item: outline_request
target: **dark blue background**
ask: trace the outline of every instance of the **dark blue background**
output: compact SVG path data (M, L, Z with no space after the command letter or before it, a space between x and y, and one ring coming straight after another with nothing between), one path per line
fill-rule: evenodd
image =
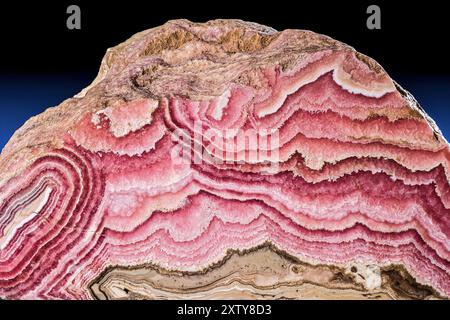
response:
M92 74L86 73L74 73L72 74L35 74L31 75L17 74L1 74L0 77L0 148L2 149L17 129L25 123L29 118L42 112L49 107L56 106L66 99L71 97L80 91L90 83L94 78Z
M435 121L445 137L449 142L450 134L450 75L422 75L404 75L392 76L402 87L410 92L424 109Z

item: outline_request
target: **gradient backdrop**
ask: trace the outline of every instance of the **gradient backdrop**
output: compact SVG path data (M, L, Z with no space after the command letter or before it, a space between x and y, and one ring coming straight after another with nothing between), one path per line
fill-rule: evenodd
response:
M105 1L68 1L62 0L57 3L47 2L12 3L2 4L0 12L0 38L3 44L0 51L0 150L5 145L15 131L29 118L71 97L89 84L95 77L102 57L106 49L125 40L135 33L162 24L170 19L183 18L201 22L216 18L238 18L268 25L280 30L288 28L307 29L328 35L352 46L359 51L377 60L399 84L412 93L427 112L436 122L446 138L450 140L450 65L447 51L442 48L448 37L447 16L441 2L429 0L425 3L373 1L363 1L341 3L324 1L298 2L277 0L275 6L269 7L261 2L227 1L227 6L211 1L185 1L178 4L149 2L129 0L125 3L117 4ZM68 30L66 26L66 7L71 4L79 4L82 14L82 30ZM378 4L381 9L382 30L367 30L366 25L366 7L371 4Z

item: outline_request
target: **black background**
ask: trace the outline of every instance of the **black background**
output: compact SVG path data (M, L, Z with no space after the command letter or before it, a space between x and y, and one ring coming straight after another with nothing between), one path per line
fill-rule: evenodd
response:
M10 314L21 319L30 316L40 318L61 320L66 318L83 319L91 319L98 316L98 319L107 319L130 320L138 319L147 320L170 319L189 320L214 319L231 320L235 319L258 320L292 319L299 320L342 319L350 320L375 319L388 319L396 317L400 319L408 319L438 317L445 314L449 306L449 301L369 301L340 301L336 300L328 301L311 300L307 301L280 300L276 301L241 301L237 300L225 301L155 301L151 301L19 301L0 301L1 314ZM213 313L207 318L200 316L177 316L177 309L185 305L190 306L206 306L221 310L222 304L240 304L251 305L260 304L264 305L271 304L272 313L268 315L246 315Z
M106 49L125 40L135 33L162 24L168 20L178 18L186 18L193 21L201 22L216 18L238 18L268 25L278 30L289 28L306 29L329 35L350 45L359 51L376 59L391 75L413 73L450 74L449 52L446 47L449 40L448 27L450 13L444 6L445 1L324 1L312 0L308 1L296 0L253 1L239 0L181 1L157 0L137 1L133 0L121 1L98 1L62 0L45 2L41 1L28 2L20 1L1 4L0 31L1 38L0 67L1 72L25 72L29 73L82 71L95 74ZM66 8L71 4L78 4L81 9L81 30L67 30L66 25ZM381 9L381 30L367 30L366 25L367 14L366 9L369 4L378 4Z

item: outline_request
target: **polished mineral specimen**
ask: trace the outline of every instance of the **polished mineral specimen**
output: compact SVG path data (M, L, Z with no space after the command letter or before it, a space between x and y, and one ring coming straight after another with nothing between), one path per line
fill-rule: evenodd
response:
M108 50L94 82L79 94L29 120L14 135L0 155L0 297L8 299L227 298L381 298L447 298L450 294L450 227L449 146L434 123L409 93L392 80L378 63L345 44L310 31L288 30L280 32L257 24L234 20L217 20L204 23L177 20L137 34L124 43Z

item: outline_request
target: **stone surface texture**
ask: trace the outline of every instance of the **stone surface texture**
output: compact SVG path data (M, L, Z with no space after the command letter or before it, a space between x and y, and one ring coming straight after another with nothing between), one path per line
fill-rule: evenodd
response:
M129 40L107 51L95 81L78 95L28 120L13 136L0 155L0 297L6 299L201 299L208 298L289 299L441 299L450 296L450 227L449 146L437 127L410 94L393 81L378 63L343 43L310 31L288 30L277 32L272 28L238 20L215 20L204 23L176 20L132 36Z

